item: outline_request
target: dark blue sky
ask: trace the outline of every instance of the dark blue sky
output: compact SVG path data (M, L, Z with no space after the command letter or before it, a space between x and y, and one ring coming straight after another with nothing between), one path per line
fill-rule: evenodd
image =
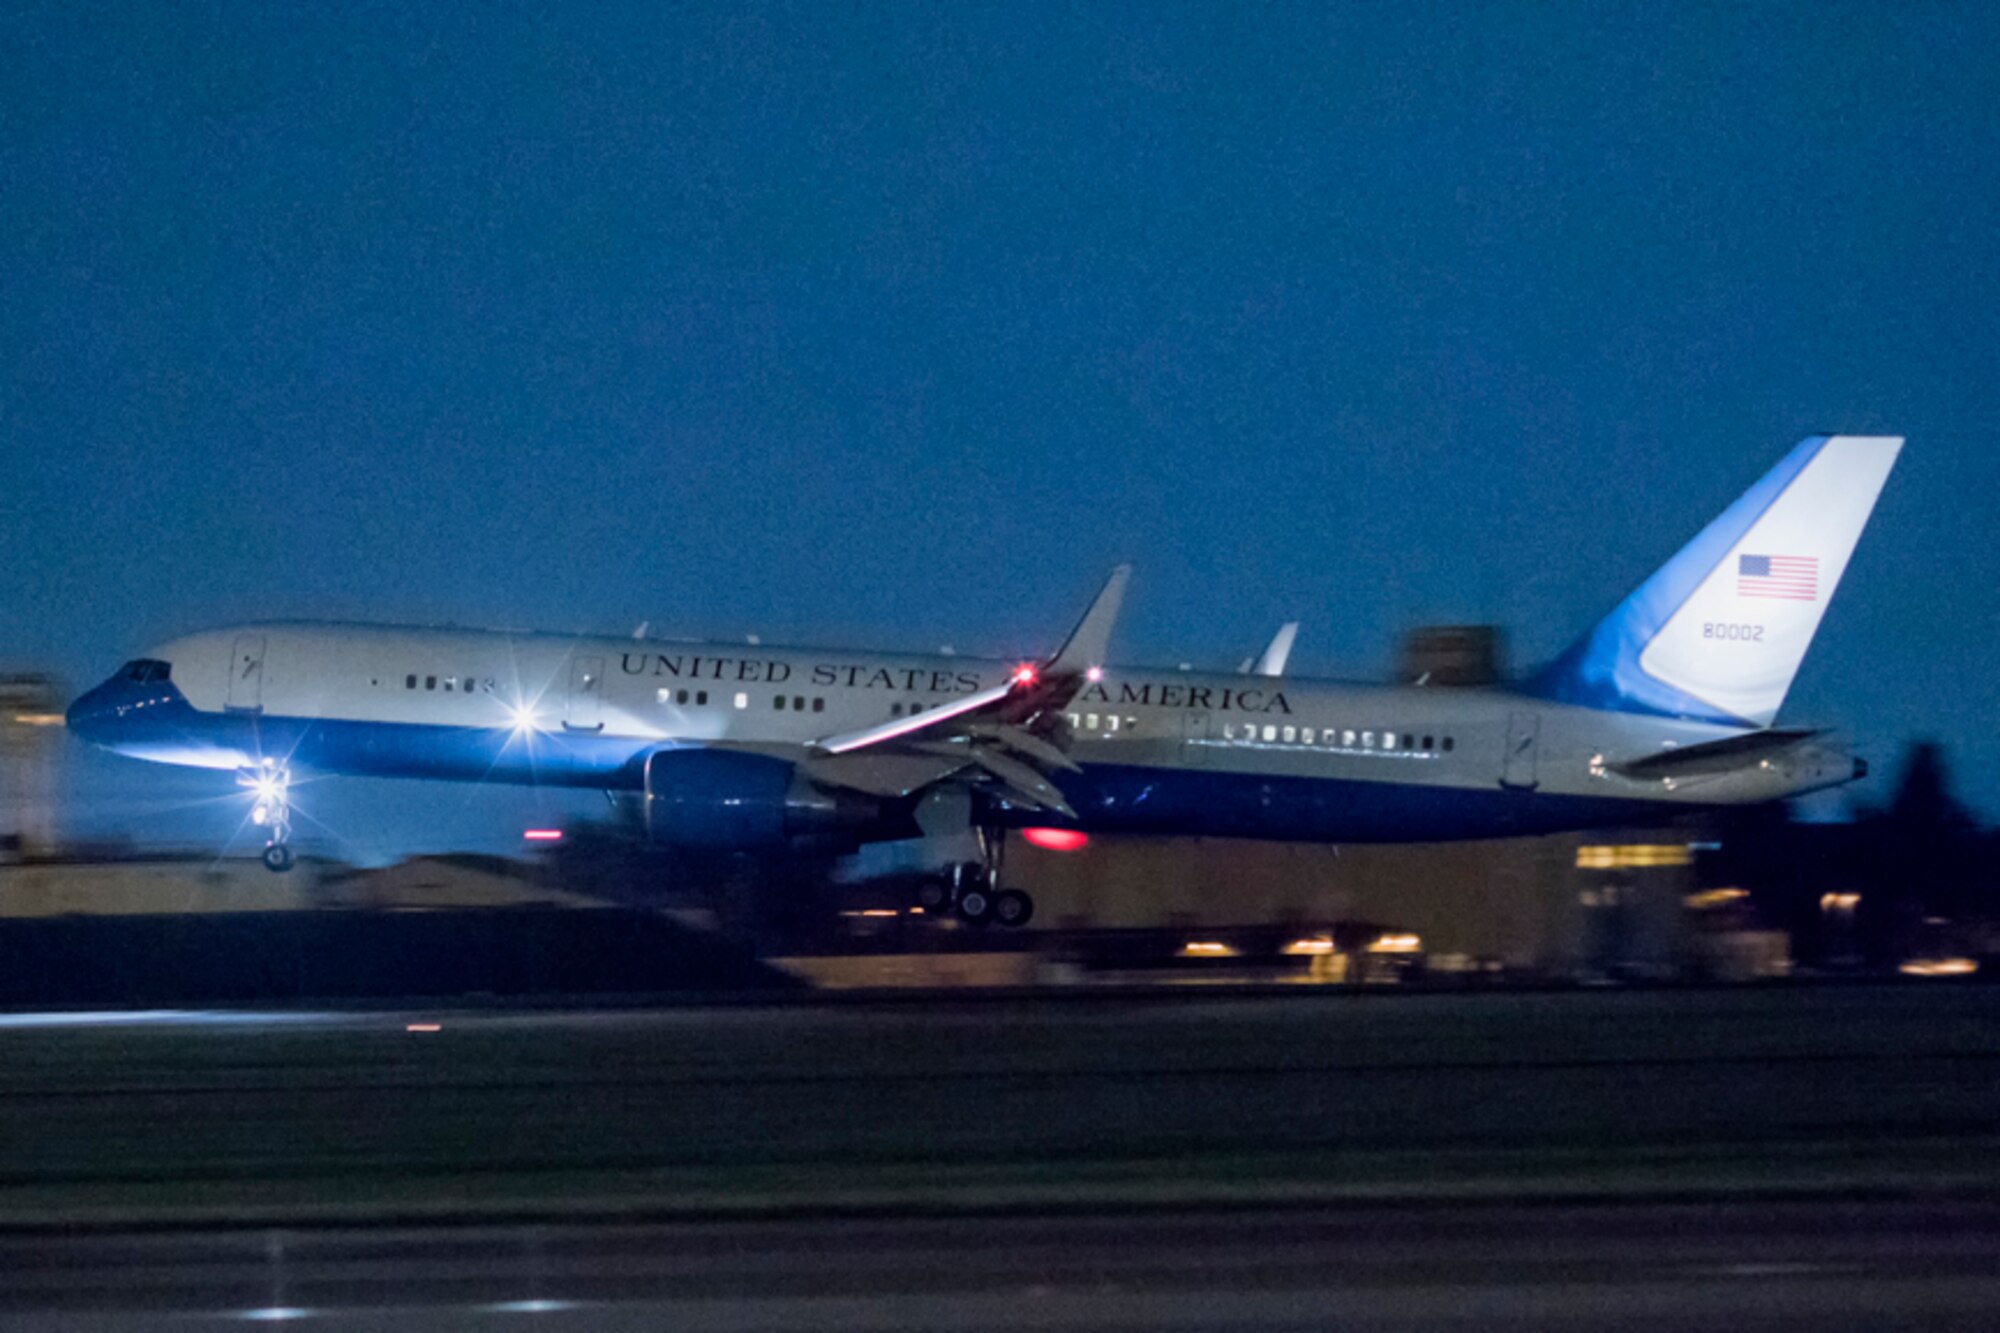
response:
M1558 651L1805 433L1893 431L1912 438L1785 713L1848 728L1883 757L1918 733L1946 738L1970 796L2000 814L2000 606L1992 544L2000 514L2000 8L1970 5L821 6L84 6L9 4L0 20L0 569L0 660L89 681L153 640L239 618L286 615L693 632L1013 652L1047 644L1115 559L1139 564L1123 656L1233 664L1285 617L1305 620L1296 670L1377 676L1400 629L1428 620L1502 621L1522 665ZM403 838L413 790L356 788L342 818ZM81 765L92 788L159 798L196 789L130 765ZM512 807L438 794L466 823L515 828Z

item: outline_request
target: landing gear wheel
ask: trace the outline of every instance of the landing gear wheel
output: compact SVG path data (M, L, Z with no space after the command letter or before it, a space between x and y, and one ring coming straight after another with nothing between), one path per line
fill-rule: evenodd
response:
M999 925L1012 929L1024 928L1034 916L1034 902L1026 892L1016 889L1005 889L995 896L992 910L993 918Z
M290 870L295 863L294 854L287 844L275 843L266 847L262 854L262 860L267 869L275 873L282 873Z
M951 884L943 878L927 878L918 885L915 895L916 903L928 917L941 914L951 901Z
M978 925L986 923L994 913L994 895L982 888L971 888L961 892L958 901L958 910L961 917L970 924Z

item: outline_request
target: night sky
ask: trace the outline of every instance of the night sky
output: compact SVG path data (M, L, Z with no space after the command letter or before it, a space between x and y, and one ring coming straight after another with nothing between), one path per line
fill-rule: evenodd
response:
M1912 736L1942 737L1969 798L2000 815L2000 605L1993 554L2000 490L2000 6L1932 5L829 6L6 5L0 30L0 664L89 683L153 642L236 619L322 617L673 633L1015 653L1050 647L1115 560L1138 564L1120 657L1233 666L1286 618L1304 620L1295 672L1379 678L1401 630L1435 620L1504 623L1519 667L1556 653L1807 433L1900 432L1911 439L1782 718L1841 727L1884 766ZM425 846L506 845L550 797L345 782L311 794L335 852L364 859ZM237 815L215 778L72 754L76 826L198 840Z

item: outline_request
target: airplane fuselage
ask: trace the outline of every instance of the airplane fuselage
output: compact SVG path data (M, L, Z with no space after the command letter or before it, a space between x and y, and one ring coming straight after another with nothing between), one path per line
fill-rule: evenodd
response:
M1005 682L1020 664L990 659L463 630L272 622L197 634L166 645L77 702L70 719L78 734L133 757L234 771L277 763L295 772L640 790L648 754L683 747L797 753L823 739L940 707ZM1066 705L1071 757L1082 769L1060 785L1084 830L1359 842L1475 838L1646 822L1693 806L1763 801L1850 780L1854 761L1815 744L1701 778L1635 780L1614 771L1620 762L1745 734L1753 729L1576 707L1497 689L1415 688L1110 666Z

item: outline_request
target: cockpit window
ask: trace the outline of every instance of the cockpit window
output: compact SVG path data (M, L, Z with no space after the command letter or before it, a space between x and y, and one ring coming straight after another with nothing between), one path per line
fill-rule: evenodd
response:
M170 679L170 664L164 661L148 659L139 659L127 663L119 672L120 678L137 683L159 683Z

